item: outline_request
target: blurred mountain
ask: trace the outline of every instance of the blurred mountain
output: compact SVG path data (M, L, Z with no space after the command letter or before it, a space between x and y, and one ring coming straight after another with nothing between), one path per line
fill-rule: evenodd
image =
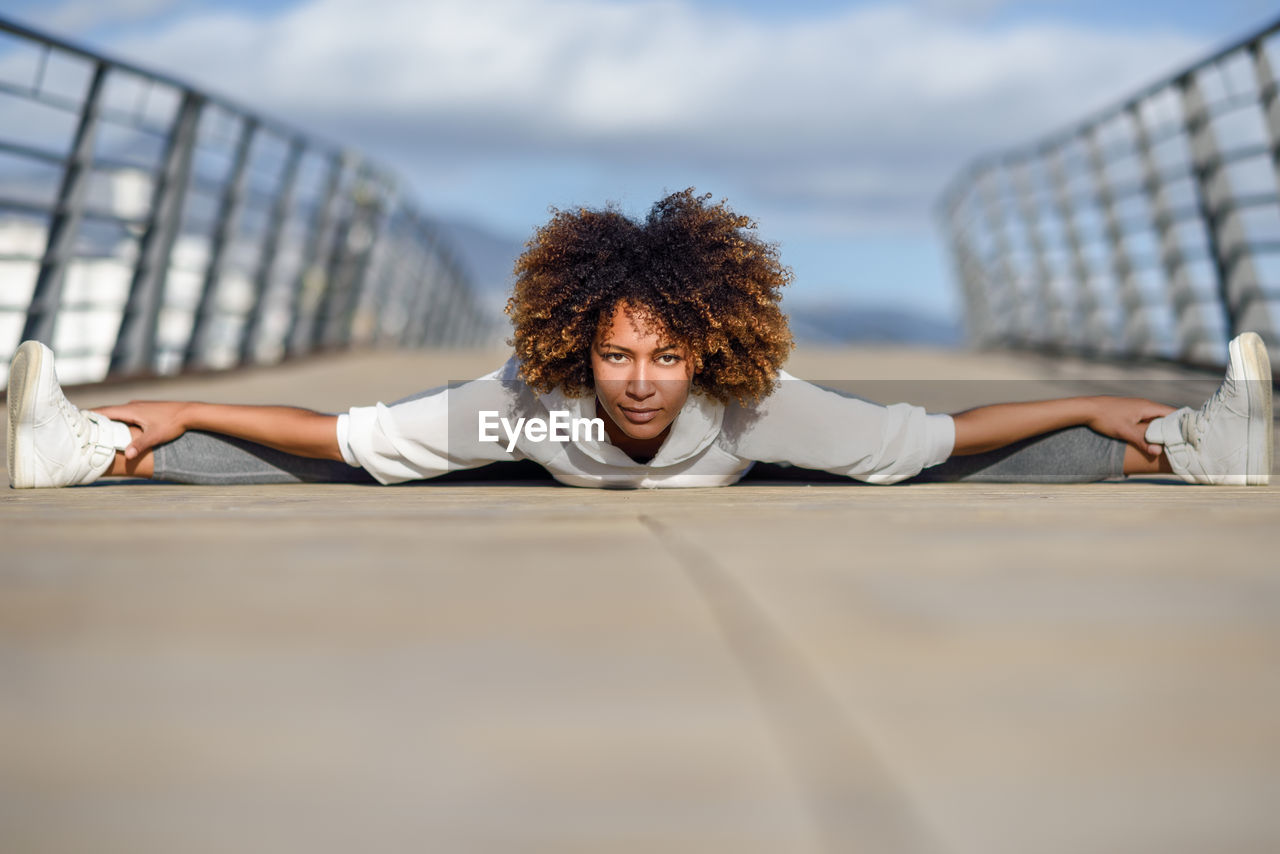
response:
M964 334L959 320L927 312L892 306L860 304L856 303L804 302L793 304L789 301L784 307L788 313L796 340L802 344L835 345L855 343L889 343L912 344L942 347L958 347L964 342Z
M483 304L491 308L495 315L500 315L513 286L513 267L516 259L524 250L524 239L497 233L485 227L469 221L457 219L438 219L434 221L444 237L457 252Z

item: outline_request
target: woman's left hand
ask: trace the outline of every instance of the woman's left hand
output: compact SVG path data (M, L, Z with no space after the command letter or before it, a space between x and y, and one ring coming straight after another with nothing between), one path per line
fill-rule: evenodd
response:
M1119 439L1135 446L1153 456L1161 453L1162 445L1148 443L1145 436L1148 423L1154 419L1176 411L1175 407L1145 399L1104 396L1089 398L1094 412L1086 423L1091 429L1108 436Z

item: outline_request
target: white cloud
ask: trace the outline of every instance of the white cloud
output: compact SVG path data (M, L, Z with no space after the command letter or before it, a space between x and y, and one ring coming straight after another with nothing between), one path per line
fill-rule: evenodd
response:
M81 33L103 25L131 22L150 18L174 6L177 0L100 0L65 0L59 4L37 3L22 10L23 15L37 25L58 33Z
M922 0L922 4L929 12L961 18L975 19L989 16L1006 7L1011 6L1014 0Z
M866 6L822 19L760 20L671 0L644 0L623 4L567 0L313 0L261 19L244 13L205 12L111 48L273 113L406 158L450 156L460 163L499 157L574 157L616 169L647 169L690 164L732 175L756 200L817 217L839 213L841 222L886 221L927 226L928 203L961 162L982 151L1025 141L1081 117L1203 53L1206 44L1171 32L1106 32L1063 24L1030 24L991 31L921 6Z

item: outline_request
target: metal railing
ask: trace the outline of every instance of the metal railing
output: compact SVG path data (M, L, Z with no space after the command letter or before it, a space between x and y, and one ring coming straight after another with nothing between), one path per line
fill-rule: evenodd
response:
M1225 364L1227 339L1246 330L1257 331L1280 359L1280 194L1280 104L1274 72L1280 19L1223 50L1064 131L1022 147L982 158L965 169L945 192L937 208L961 288L969 339L980 346L1007 346L1117 358L1157 358L1204 366Z
M100 55L0 18L0 368L1 380L15 346L24 339L39 339L56 348L63 382L88 382L111 376L232 367L354 345L462 345L484 340L495 332L450 249L388 171L355 154L169 78Z

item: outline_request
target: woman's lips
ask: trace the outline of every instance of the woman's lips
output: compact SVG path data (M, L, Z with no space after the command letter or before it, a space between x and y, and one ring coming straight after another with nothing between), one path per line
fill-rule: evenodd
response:
M633 409L619 406L619 409L627 420L634 424L640 424L647 423L653 420L661 410L656 408L652 409Z

